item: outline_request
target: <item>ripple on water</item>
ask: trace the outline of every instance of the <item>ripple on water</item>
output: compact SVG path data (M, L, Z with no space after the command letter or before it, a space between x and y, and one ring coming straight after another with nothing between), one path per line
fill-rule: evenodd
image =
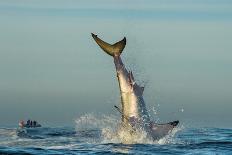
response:
M66 127L40 128L27 130L27 134L30 136L22 137L18 136L15 128L0 128L0 154L53 154L77 154L82 153L105 154L116 154L120 153L125 154L129 153L130 154L232 154L232 129L208 128L188 128L180 127L175 130L164 138L157 141L152 141L146 138L146 136L138 135L131 144L123 144L121 140L125 136L123 132L121 136L116 133L118 128L117 125L117 117L105 116L99 118L91 116L84 116L76 121L78 126L77 128ZM31 138L37 136L41 139Z

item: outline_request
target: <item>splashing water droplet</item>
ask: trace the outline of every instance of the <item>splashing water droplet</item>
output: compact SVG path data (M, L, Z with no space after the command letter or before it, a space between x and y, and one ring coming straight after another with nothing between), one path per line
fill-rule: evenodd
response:
M76 129L77 133L85 131L98 130L100 135L99 136L91 137L88 136L85 140L86 140L92 143L92 142L111 143L119 143L134 144L138 143L149 144L162 144L173 143L174 139L173 138L176 132L180 130L179 128L177 129L173 129L168 135L161 139L156 141L150 140L152 139L148 137L146 132L141 129L139 129L134 132L132 132L126 128L121 124L121 120L117 118L118 117L112 115L108 116L105 115L101 116L96 116L92 114L86 114L76 119Z

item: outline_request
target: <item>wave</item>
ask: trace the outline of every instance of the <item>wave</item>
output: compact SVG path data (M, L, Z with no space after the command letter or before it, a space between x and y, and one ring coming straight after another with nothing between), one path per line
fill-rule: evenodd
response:
M0 154L71 154L94 153L116 154L120 153L127 154L127 153L132 154L232 154L232 129L210 128L185 128L183 125L176 128L165 137L156 141L151 140L147 137L146 132L141 131L131 137L129 132L120 128L120 120L115 115L101 115L87 114L79 117L75 120L75 127L47 127L26 129L26 136L18 135L16 128L0 128ZM127 143L121 143L123 142L129 142Z

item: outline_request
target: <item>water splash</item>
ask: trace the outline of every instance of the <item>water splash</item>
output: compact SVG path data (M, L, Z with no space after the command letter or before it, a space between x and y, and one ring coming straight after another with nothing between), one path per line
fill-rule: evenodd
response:
M175 143L175 140L174 135L179 131L183 129L183 127L175 128L166 136L159 140L155 141L154 141L148 137L146 132L142 130L138 130L138 131L132 133L131 131L123 127L123 126L120 119L113 115L107 116L106 115L100 116L96 116L93 114L86 114L76 119L76 129L77 133L82 131L82 135L85 130L89 132L91 130L96 130L100 131L100 135L96 136L93 135L88 137L89 142L96 142L97 137L98 138L97 142L106 143L114 143L135 144L164 144Z

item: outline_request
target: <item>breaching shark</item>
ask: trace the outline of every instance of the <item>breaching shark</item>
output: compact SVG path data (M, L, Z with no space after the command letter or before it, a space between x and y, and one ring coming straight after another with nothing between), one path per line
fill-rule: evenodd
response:
M172 129L178 125L179 121L175 121L163 124L158 124L151 120L149 115L144 101L143 96L144 87L137 84L134 78L132 71L128 71L122 61L120 56L126 44L126 40L125 36L121 41L119 41L114 44L110 44L102 40L96 35L92 33L92 36L101 49L109 55L113 57L115 66L120 90L121 100L121 108L114 106L121 113L121 117L123 126L129 130L134 131L141 129L147 133L147 136L151 137L153 140L157 140L163 137L173 130Z

